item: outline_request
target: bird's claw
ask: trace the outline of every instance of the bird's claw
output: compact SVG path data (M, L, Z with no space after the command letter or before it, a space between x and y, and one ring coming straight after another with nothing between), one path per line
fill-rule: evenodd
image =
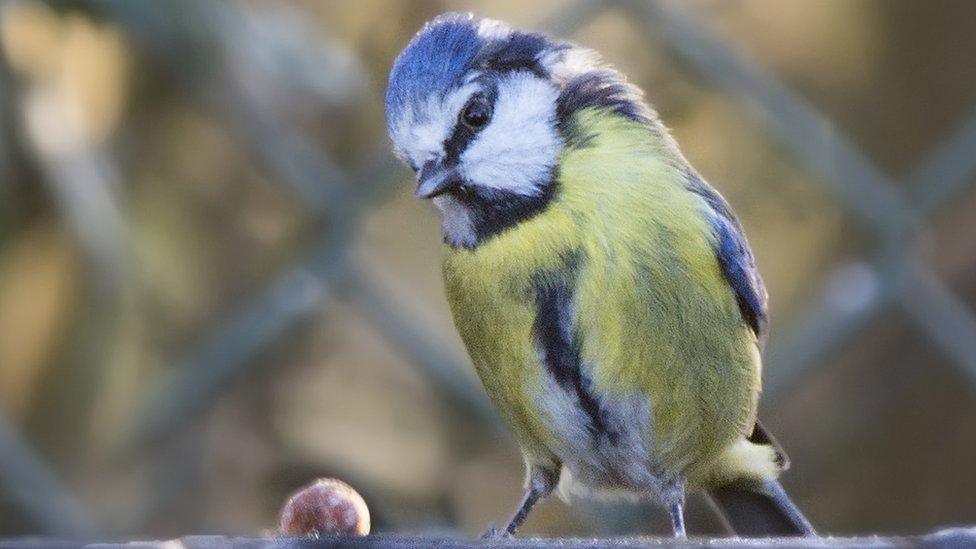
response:
M505 539L512 537L508 532L504 530L500 530L492 526L490 527L482 534L480 539L488 541L495 541Z

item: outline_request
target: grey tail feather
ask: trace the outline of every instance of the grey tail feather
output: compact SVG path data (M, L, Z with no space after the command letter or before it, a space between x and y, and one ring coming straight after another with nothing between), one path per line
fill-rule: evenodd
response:
M816 532L810 523L788 496L780 483L774 479L758 483L739 483L709 490L710 499L729 529L739 536L748 537L816 536Z

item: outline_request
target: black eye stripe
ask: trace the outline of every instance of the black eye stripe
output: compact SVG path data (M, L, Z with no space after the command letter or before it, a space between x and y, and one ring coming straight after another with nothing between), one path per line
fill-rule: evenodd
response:
M477 134L479 132L473 130L465 125L460 123L456 125L452 134L444 144L445 156L445 164L450 165L456 165L459 161L460 156Z
M459 114L458 119L450 136L444 143L445 159L445 164L456 165L459 161L460 156L480 131L486 127L487 123L479 127L473 127L467 124L462 120L465 111L470 104L472 100L483 99L489 113L493 113L495 102L497 98L497 89L492 81L484 89L469 100Z

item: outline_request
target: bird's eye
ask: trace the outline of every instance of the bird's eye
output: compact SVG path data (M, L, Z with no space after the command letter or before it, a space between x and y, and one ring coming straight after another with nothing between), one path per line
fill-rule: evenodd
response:
M490 119L492 114L490 106L484 97L475 97L466 105L462 113L462 122L471 129L479 129L486 125Z

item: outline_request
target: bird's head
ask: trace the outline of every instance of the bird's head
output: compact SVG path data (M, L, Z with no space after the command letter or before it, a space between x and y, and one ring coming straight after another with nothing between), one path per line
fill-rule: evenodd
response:
M470 247L542 211L553 197L559 158L566 142L565 123L573 108L585 105L579 98L600 101L600 94L634 101L635 113L642 104L636 90L623 83L616 72L599 68L593 53L536 33L517 31L498 21L457 14L445 14L432 21L419 31L393 64L386 96L387 121L396 154L418 174L417 197L432 199L442 213L444 238L451 246ZM584 74L593 76L580 82Z

